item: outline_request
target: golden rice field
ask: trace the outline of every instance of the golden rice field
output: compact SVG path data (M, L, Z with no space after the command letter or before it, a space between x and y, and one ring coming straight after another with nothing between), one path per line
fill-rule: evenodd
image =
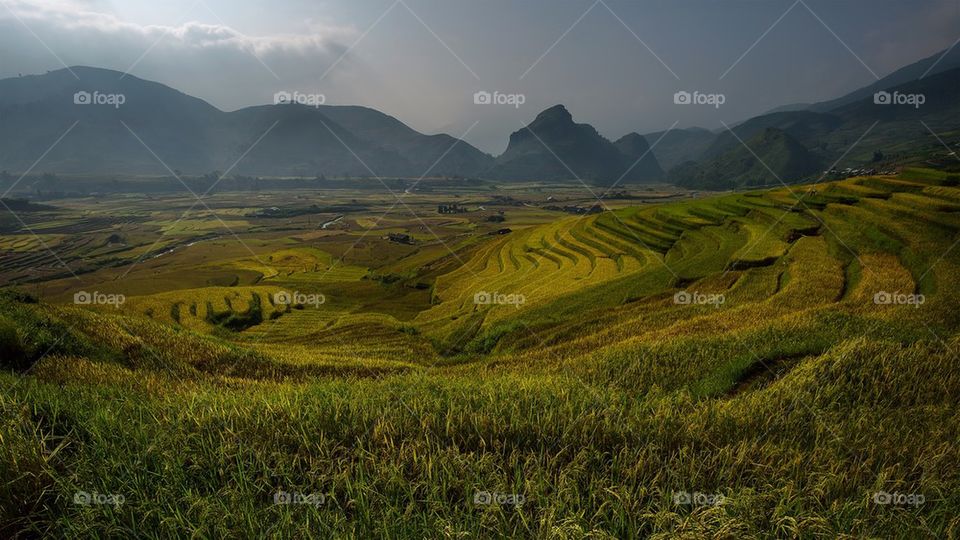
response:
M556 538L955 538L960 536L960 303L955 282L960 268L960 175L923 169L904 169L898 174L616 208L599 214L573 215L507 208L508 234L460 214L461 221L432 216L435 232L393 215L382 223L368 214L343 219L338 230L289 232L297 223L258 224L245 250L223 237L152 259L123 279L120 265L92 271L98 290L126 295L121 305L74 305L64 277L49 281L39 302L28 287L0 291L0 537ZM388 240L394 230L412 233L410 246ZM23 238L7 236L0 245L33 249ZM175 235L197 227L189 222L168 230Z

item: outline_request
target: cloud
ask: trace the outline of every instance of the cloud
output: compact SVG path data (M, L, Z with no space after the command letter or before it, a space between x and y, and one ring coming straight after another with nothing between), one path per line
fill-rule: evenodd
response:
M0 55L5 59L0 68L0 77L60 68L66 65L85 65L128 71L138 76L159 81L210 100L219 106L228 108L250 104L251 97L263 95L263 103L278 88L295 88L322 73L346 51L345 43L356 34L352 28L312 25L309 34L284 34L264 36L250 36L226 25L190 21L176 26L141 25L122 20L108 11L95 0L1 0L0 5Z

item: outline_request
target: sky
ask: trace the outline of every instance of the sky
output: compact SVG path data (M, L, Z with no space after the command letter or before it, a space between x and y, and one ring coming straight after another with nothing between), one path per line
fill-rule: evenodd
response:
M577 121L594 125L602 135L614 140L630 132L646 133L676 126L718 128L787 104L831 99L870 83L900 67L953 46L960 40L960 0L244 0L123 0L0 0L0 78L39 73L76 65L109 68L168 85L226 110L271 103L277 91L322 95L327 105L367 105L394 116L422 133L449 133L495 155L504 151L510 133L529 123L541 110L564 103ZM675 105L676 92L723 98L702 97L702 105ZM476 92L502 93L501 103L475 103Z

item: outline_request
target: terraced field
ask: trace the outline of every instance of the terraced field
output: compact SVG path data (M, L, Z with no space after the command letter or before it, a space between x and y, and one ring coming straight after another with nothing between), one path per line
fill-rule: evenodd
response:
M559 325L557 332L570 347L572 327L582 324L591 335L590 344L608 340L613 332L608 319L618 320L613 326L628 329L635 323L623 321L623 313L637 308L645 318L663 316L667 322L676 318L666 311L695 310L698 306L679 306L669 303L652 315L650 302L637 302L686 289L725 295L724 309L760 301L783 308L794 304L812 307L823 294L830 303L846 298L863 272L875 272L862 259L893 249L898 258L912 255L902 244L880 246L862 245L867 239L849 235L877 237L892 227L900 227L895 218L928 221L930 227L945 229L935 243L942 247L958 224L950 202L942 197L952 188L902 180L861 178L810 189L749 193L659 207L626 209L588 217L561 219L550 225L524 229L490 242L460 269L439 278L434 288L434 307L421 313L415 321L429 334L463 344L498 326L520 325L538 329L536 339L516 335L507 341L536 349L536 341L544 338L544 322L562 315L577 321ZM787 293L801 289L789 262L798 258L838 272L840 282L805 302L801 295ZM494 292L524 296L523 304L489 305L476 302L476 296ZM916 276L920 276L928 259L909 261ZM873 212L871 227L862 227L858 212ZM897 291L914 292L916 285L899 282ZM879 191L869 185L901 189L905 192ZM862 188L869 188L862 199L851 196ZM940 211L942 217L928 218L928 213ZM847 240L834 229L848 233ZM853 252L852 241L862 250Z
M779 364L781 358L822 354L849 336L824 323L824 313L857 319L855 323L873 331L894 319L900 327L919 328L933 337L957 321L948 307L956 302L949 277L956 269L950 249L960 223L947 197L955 188L901 180L884 184L872 179L857 179L821 187L817 194L825 200L868 184L908 190L904 192L871 193L869 198L822 203L816 211L806 200L813 190L790 194L788 189L772 192L760 199L751 194L731 196L712 202L707 212L696 202L685 209L692 214L721 218L719 210L728 212L720 224L692 223L669 249L662 264L616 281L606 292L620 291L621 302L596 310L596 302L578 301L578 293L562 296L545 306L518 315L517 332L500 341L495 350L501 353L492 363L527 372L532 364L549 365L559 373L580 372L591 377L598 371L633 390L650 387L651 373L664 368L656 363L662 343L684 350L697 341L710 340L704 347L714 356L718 354L717 335L740 335L733 348L746 348L750 353L718 369L717 374L701 378L692 388L714 395L730 391L748 374L764 373L769 364ZM723 295L724 303L714 306L678 305L671 293L680 290ZM929 295L921 308L876 304L876 295ZM572 320L547 325L542 321L574 304L584 307ZM688 357L667 362L692 369L689 378L706 369ZM667 282L645 279L663 273L673 276ZM771 211L770 201L777 201L779 214ZM671 373L656 385L677 378ZM638 363L651 371L641 373ZM744 253L763 254L747 258Z
M152 276L159 290L129 295L121 307L69 305L63 282L52 282L53 303L8 289L0 297L0 339L6 371L0 376L0 466L6 481L0 487L0 535L166 534L334 537L751 538L952 537L960 530L960 406L960 309L955 277L960 271L960 174L906 168L898 174L613 209L598 214L508 219L509 233L464 217L436 236L393 216L382 224L368 216L340 220L344 230L248 237L250 249L240 249L221 237L204 248L217 255L201 260L195 245L133 272L139 291ZM124 494L122 507L101 508L71 504L77 490ZM324 494L319 508L271 504L277 491ZM277 304L277 293L323 294L317 305ZM2 238L16 257L37 248L19 238ZM416 232L415 243L400 246L385 236L394 230ZM123 291L113 270L94 277ZM477 493L514 495L488 506ZM912 503L885 502L880 494L900 494ZM177 270L191 286L169 288Z

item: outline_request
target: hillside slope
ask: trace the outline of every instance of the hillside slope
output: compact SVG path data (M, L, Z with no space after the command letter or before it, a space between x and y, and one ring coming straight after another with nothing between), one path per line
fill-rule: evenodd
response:
M819 170L821 166L820 160L803 146L797 139L786 132L776 128L767 128L741 144L738 140L736 147L705 158L699 163L689 162L673 169L669 177L676 185L696 189L723 190L746 186L774 185L799 178L803 178Z

